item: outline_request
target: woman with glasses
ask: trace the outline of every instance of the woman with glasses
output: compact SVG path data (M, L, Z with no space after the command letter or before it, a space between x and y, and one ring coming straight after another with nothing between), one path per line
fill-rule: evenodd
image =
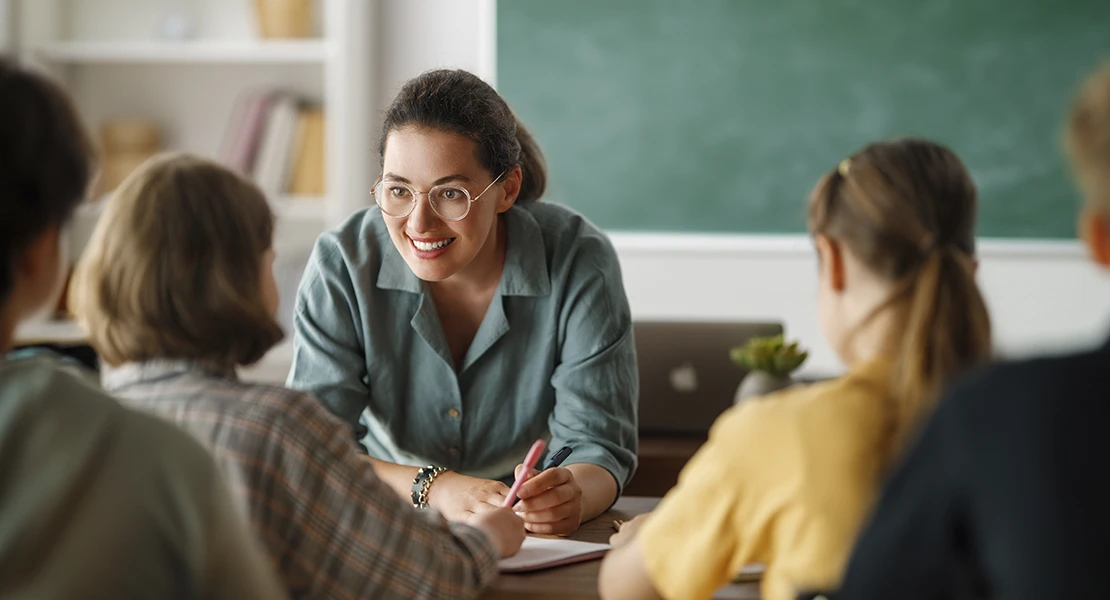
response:
M605 236L580 215L564 207L538 202L547 182L543 158L535 142L497 92L470 72L440 69L418 76L403 87L385 115L380 146L383 167L372 192L377 206L356 213L337 229L319 237L294 305L295 353L289 385L312 392L353 430L379 475L418 508L434 507L456 521L502 506L522 458L537 438L548 439L549 455L566 446L572 451L563 466L545 470L520 487L518 509L532 533L566 534L610 507L635 469L637 379L630 313L615 252Z

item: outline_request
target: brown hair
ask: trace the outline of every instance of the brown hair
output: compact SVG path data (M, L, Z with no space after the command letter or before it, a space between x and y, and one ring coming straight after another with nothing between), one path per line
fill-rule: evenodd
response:
M1089 197L1104 211L1110 210L1110 60L1086 80L1075 100L1065 129L1065 143L1078 179Z
M522 167L523 179L517 202L525 203L538 201L545 191L547 177L544 157L534 138L518 119L503 98L488 84L475 75L463 70L442 69L427 72L405 83L386 112L378 149L383 159L389 133L404 126L422 126L453 133L473 140L478 148L478 160L494 178L516 166Z
M51 226L60 226L69 221L75 209L85 197L94 166L93 147L69 99L59 87L42 77L20 68L0 58L0 304L8 298L14 284L14 263L30 243Z
M154 359L192 359L225 368L253 364L283 337L282 331L267 309L260 286L262 257L272 244L273 214L262 192L243 177L211 161L187 155L171 154L151 159L125 180L110 200L74 276L71 292L71 306L103 360L111 365Z
M894 293L870 315L884 308L894 308L901 317L891 394L894 401L890 457L930 407L948 379L988 358L991 351L990 323L987 308L974 279L974 228L977 212L977 191L967 169L950 149L928 140L908 138L869 144L822 178L810 197L809 230L828 236L845 246L875 274L894 284Z

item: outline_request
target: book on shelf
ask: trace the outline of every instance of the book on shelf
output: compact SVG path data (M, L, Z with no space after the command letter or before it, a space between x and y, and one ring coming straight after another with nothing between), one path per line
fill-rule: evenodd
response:
M299 196L319 197L325 193L325 115L322 107L305 102L293 95L274 91L256 91L244 95L236 104L220 150L220 159L229 166L251 177L270 198L287 194Z
M298 137L292 177L288 190L290 194L298 196L322 196L325 192L325 168L324 153L325 117L322 107L304 107L298 116Z
M242 173L249 175L253 167L262 131L265 127L274 94L268 91L243 94L236 104L222 144L219 156L224 163Z

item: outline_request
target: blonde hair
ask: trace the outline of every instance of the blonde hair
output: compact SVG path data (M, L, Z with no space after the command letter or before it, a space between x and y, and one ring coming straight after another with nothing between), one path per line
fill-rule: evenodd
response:
M1094 202L1101 210L1110 212L1110 60L1087 79L1074 100L1065 130L1065 144L1078 180L1083 187L1089 200Z
M898 311L902 325L897 334L898 348L890 394L893 404L888 458L895 455L909 433L932 407L945 382L971 366L989 358L992 346L988 311L974 279L974 228L977 211L977 191L965 166L949 148L924 139L908 138L870 144L823 176L811 195L809 214L810 231L828 236L846 246L876 275L894 284L894 292L871 316L888 307Z
M211 161L184 154L168 154L153 158L128 177L111 197L71 283L70 306L102 359L110 365L154 359L191 359L227 368L255 363L284 336L264 300L260 282L263 256L272 244L273 214L262 192L243 177Z

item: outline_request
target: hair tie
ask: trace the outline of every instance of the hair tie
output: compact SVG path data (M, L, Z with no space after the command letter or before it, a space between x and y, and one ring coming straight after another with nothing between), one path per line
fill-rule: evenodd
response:
M845 158L839 162L837 169L838 172L842 178L847 178L848 176L851 165L851 157Z

